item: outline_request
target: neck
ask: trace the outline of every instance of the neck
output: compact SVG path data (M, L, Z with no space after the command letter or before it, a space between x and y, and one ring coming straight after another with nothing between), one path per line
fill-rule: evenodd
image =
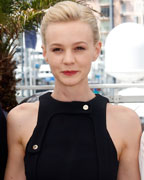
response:
M57 84L56 82L54 90L52 94L52 97L58 100L63 101L85 101L85 102L90 100L94 98L95 96L95 95L91 90L88 84L88 83L82 86L83 85L79 86L61 86L57 85Z
M74 86L67 86L60 84L56 82L55 85L54 92L53 90L52 97L54 98L61 101L88 101L94 98L95 96L95 95L91 90L88 84L88 82L86 83L81 84Z
M52 97L58 100L63 101L69 101L67 102L74 101L85 101L85 102L90 100L95 97L94 93L89 89L91 88L85 89L81 88L83 89L78 88L80 89L69 87L71 88L66 87L65 89L60 90L60 87L59 89L55 88L53 94L52 92Z

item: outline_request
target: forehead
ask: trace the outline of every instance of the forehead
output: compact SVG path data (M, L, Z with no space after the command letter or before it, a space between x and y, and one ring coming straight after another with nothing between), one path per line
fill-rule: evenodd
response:
M64 42L69 40L70 41L89 41L87 42L93 41L93 33L91 28L89 24L79 21L74 21L70 22L66 22L56 23L52 23L49 25L48 26L45 33L46 42L49 43L50 43L54 41L59 42Z

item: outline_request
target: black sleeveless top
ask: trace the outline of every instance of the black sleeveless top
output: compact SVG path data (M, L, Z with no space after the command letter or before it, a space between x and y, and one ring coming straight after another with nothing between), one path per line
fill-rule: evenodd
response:
M40 102L37 125L27 145L26 150L24 161L25 163L25 171L27 180L74 180L78 179L83 180L117 180L118 165L117 154L115 147L109 134L106 128L106 105L109 101L104 97L97 94L95 98L87 102L71 101L73 102L63 102L56 100L52 98L50 93L46 93L40 97Z

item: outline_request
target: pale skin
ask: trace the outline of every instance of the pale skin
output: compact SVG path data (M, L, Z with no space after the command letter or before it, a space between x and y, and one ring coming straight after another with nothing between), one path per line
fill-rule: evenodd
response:
M55 88L52 94L52 97L58 100L65 101L87 101L91 99L95 96L89 88L87 76L91 66L92 61L96 60L100 52L101 46L101 42L93 43L93 34L91 28L88 24L77 21L72 22L62 23L56 23L49 25L46 31L46 45L43 45L43 54L46 60L50 65L56 80L55 83ZM124 107L108 103L106 117L107 129L114 143L117 153L117 158L119 161L118 180L140 180L140 176L138 162L139 143L141 134L141 126L139 118L134 111ZM26 180L25 173L24 164L25 148L32 134L37 122L39 102L33 103L26 103L18 106L11 111L8 115L8 145L9 153L5 177L5 180Z
M141 175L141 180L144 180L144 133L143 131L141 138L140 152L139 155L139 160Z

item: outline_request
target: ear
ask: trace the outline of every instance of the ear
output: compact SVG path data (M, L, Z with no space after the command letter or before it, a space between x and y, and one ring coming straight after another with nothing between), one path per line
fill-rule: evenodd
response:
M41 47L43 51L43 56L46 62L48 63L47 53L46 48L43 44Z
M95 47L94 46L95 50L93 60L94 61L97 59L101 51L101 49L102 43L99 41L94 45Z

